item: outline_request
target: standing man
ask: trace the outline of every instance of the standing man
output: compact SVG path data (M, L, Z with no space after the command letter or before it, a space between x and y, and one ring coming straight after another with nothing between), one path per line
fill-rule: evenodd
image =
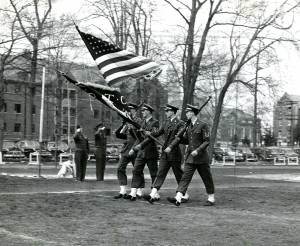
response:
M95 149L96 169L96 180L99 181L103 181L104 179L104 174L106 163L106 151L107 139L105 135L105 128L102 123L101 123L96 126L96 131L94 135L95 139Z
M84 134L83 136L83 131L82 126L78 125L77 125L76 129L77 128L76 132L73 137L75 145L75 154L76 174L76 180L79 181L84 181L86 172L87 160L88 162L89 144L88 139Z
M126 171L127 165L131 162L133 166L136 158L136 153L132 154L134 155L129 155L129 152L133 147L136 141L138 141L138 136L137 129L130 124L125 121L123 121L123 122L120 126L115 132L115 134L117 138L126 140L124 143L120 153L121 153L121 157L118 165L117 172L118 181L120 186L120 193L114 196L115 199L126 198L127 196L127 190L126 192L127 184L127 178ZM137 108L138 110L138 105L129 102L128 107L130 111L129 114L132 120L140 125L142 121L141 119L136 116Z
M172 149L168 147L164 149L161 158L160 158L158 171L155 179L153 185L150 195L145 195L142 197L152 203L156 200L156 194L163 184L169 171L171 166L176 179L178 185L183 175L183 171L181 167L182 158L182 154L178 143L172 147ZM167 103L165 110L166 117L167 117L165 122L160 128L157 132L152 133L151 135L156 138L164 134L164 146L169 146L175 139L177 134L182 130L184 126L184 122L177 117L176 113L180 109ZM151 139L147 138L140 144L142 149L143 148L150 143ZM189 198L187 192L181 202L186 202Z
M205 186L208 195L208 199L204 205L205 206L211 206L215 204L215 196L214 198L215 189L209 163L209 157L207 151L207 147L209 146L210 138L209 128L208 128L207 124L197 119L197 116L199 112L198 108L192 105L188 104L186 111L187 120L191 120L191 124L188 126L186 131L181 140L183 143L188 145L186 153L184 171L182 178L177 189L176 197L172 198L168 197L168 201L175 204L177 207L181 204L183 195L185 194L192 179L195 170L197 170ZM175 148L174 147L180 139L176 138L173 142L169 147L171 149Z
M144 175L143 171L146 164L147 164L150 174L152 182L153 183L155 179L158 168L158 151L157 146L154 140L150 140L152 141L143 149L139 148L139 144L131 150L130 150L129 154L133 155L135 151L138 151L133 170L133 174L130 195L127 196L127 199L134 201L136 200L137 192L137 188L145 188L145 182ZM141 126L144 131L148 134L153 133L157 131L159 127L158 121L152 118L152 114L154 110L150 105L144 104L142 109L142 113L143 119ZM141 140L143 141L146 137L142 135ZM159 194L157 193L155 198L159 199Z

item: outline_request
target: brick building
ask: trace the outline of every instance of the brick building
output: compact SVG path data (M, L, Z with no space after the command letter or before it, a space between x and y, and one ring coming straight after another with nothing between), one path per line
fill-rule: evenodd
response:
M83 126L84 132L92 142L94 139L94 127L101 122L107 127L108 142L121 142L113 136L113 131L121 124L121 119L116 112L104 105L76 86L64 81L61 88L62 96L61 119L61 129L59 133L56 130L57 118L57 101L56 92L58 87L55 74L46 73L44 100L43 137L43 141L54 141L57 134L60 134L62 140L66 140L75 133L76 125L79 124ZM22 140L26 137L25 134L26 121L25 112L26 108L25 105L27 94L28 85L26 76L19 76L11 72L6 78L4 86L4 97L5 103L3 112L0 112L0 117L3 117L4 127L4 140L12 140L17 141ZM144 92L140 96L142 102L145 98L148 103L154 107L156 111L153 116L161 121L160 122L164 120L164 110L162 110L167 102L168 97L166 92L157 79L153 81L142 81L139 87L136 85L128 91L124 90L120 92L125 96L126 100L137 103L137 94L141 87ZM32 111L32 139L39 140L42 78L41 70L40 68L36 81L34 93L35 94ZM88 68L88 71L82 69L83 66L77 65L70 70L75 79L82 82L91 81L95 83L105 84L97 68Z
M217 137L217 144L224 145L230 145L235 134L236 135L240 146L242 145L242 141L246 139L250 140L250 144L252 147L253 143L253 115L248 114L238 109L224 109L223 115L220 120ZM257 126L257 144L261 143L261 121L262 120L258 119Z
M279 99L274 107L273 122L273 132L274 136L277 140L277 146L294 146L294 142L293 138L295 127L299 121L300 117L300 95L292 95L287 93L283 93L285 94Z

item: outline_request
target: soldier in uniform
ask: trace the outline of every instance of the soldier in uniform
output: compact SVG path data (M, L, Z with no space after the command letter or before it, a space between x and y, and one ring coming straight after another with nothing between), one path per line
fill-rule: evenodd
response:
M76 175L76 180L79 181L84 181L86 172L87 160L88 162L89 145L88 138L84 135L83 134L83 130L81 126L77 125L76 129L77 128L76 132L73 137L75 145L75 155Z
M104 175L106 163L106 151L107 139L105 135L105 128L103 125L103 123L101 123L96 126L96 131L94 135L95 139L95 149L96 169L96 180L99 181L103 181L104 179Z
M130 195L127 196L127 199L130 199L131 201L135 201L137 196L137 188L145 188L145 182L144 175L143 171L146 164L147 164L150 174L152 182L153 183L155 179L158 168L158 151L157 146L154 140L150 140L152 141L143 149L139 149L139 145L130 150L129 154L134 154L137 150L137 155L134 166L133 170L133 174L131 186L131 190ZM142 109L142 113L143 119L141 126L144 131L148 134L152 133L158 130L159 126L159 122L151 117L154 110L150 105L144 104ZM144 134L141 138L141 141L145 140L146 136ZM157 193L155 198L159 199L159 194Z
M215 189L209 163L209 157L207 152L207 148L209 145L210 138L209 129L206 123L205 123L196 118L200 110L193 105L187 104L186 115L191 122L181 140L181 143L188 145L186 153L185 160L184 172L181 180L177 189L175 198L168 197L169 202L174 203L177 207L181 204L183 195L185 194L192 179L195 170L197 170L205 186L208 195L208 199L204 205L205 206L211 206L215 204L215 196L214 198ZM176 138L173 143L169 146L172 150L180 139Z
M179 185L183 172L181 167L182 159L182 155L181 151L179 147L179 141L172 149L168 147L164 149L161 157L159 162L159 166L158 170L150 195L146 194L142 197L152 203L156 200L155 196L157 192L162 186L171 167L175 176L177 182ZM185 123L176 116L176 112L180 109L167 103L165 110L166 118L165 123L161 126L159 130L150 135L156 138L164 134L164 146L168 146L175 140L176 136L184 127ZM141 144L140 144L143 149L151 140L150 138L146 138ZM187 192L180 202L186 202L189 198Z
M129 156L129 152L133 147L134 145L137 140L138 136L136 128L132 126L132 125L125 121L123 121L119 128L115 131L115 135L117 138L126 140L121 150L121 157L118 165L117 172L118 181L120 186L120 193L114 196L115 199L126 198L127 196L126 185L127 187L127 178L126 171L127 165L131 162L133 166L136 158L136 154L130 155ZM136 116L136 112L139 106L133 103L128 103L128 107L130 111L130 115L131 119L140 125L142 121L141 119Z

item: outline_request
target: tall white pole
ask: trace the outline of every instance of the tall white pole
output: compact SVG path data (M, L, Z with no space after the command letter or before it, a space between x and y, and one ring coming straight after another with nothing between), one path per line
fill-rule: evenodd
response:
M45 82L45 67L43 67L42 87L41 100L40 118L40 122L39 137L39 144L40 146L38 158L39 162L39 166L38 175L40 178L41 174L41 152L43 136L43 124L44 106L44 100Z
M67 131L68 139L68 144L70 147L70 93L69 88L67 83L67 99L68 105L67 109L68 125Z

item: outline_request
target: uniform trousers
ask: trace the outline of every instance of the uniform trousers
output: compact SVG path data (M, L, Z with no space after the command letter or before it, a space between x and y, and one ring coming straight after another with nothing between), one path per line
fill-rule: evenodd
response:
M153 184L158 170L158 160L156 159L146 159L141 157L137 157L134 164L132 181L131 188L144 188L145 186L144 172L143 171L145 167L146 163L147 164L151 178Z
M128 163L130 163L131 162L134 167L135 160L136 156L132 157L122 156L122 154L118 165L117 172L118 181L120 186L124 186L127 185L127 179L126 170Z
M104 174L106 163L106 150L102 148L96 148L95 150L96 168L96 178L98 181L102 181L104 178Z
M180 193L185 194L192 179L195 170L197 170L205 186L207 194L213 194L215 193L215 189L213 180L209 164L204 164L206 163L199 164L185 163L184 170L181 180L178 187L177 192L182 192Z
M165 154L163 154L159 162L159 166L157 174L155 180L153 184L153 188L155 188L158 190L160 189L164 182L168 173L170 168L172 168L174 174L177 182L177 184L179 184L183 174L183 171L181 167L181 160L168 160Z
M88 151L85 149L75 149L75 155L76 173L76 179L80 181L83 181L85 178L86 170L88 155Z

